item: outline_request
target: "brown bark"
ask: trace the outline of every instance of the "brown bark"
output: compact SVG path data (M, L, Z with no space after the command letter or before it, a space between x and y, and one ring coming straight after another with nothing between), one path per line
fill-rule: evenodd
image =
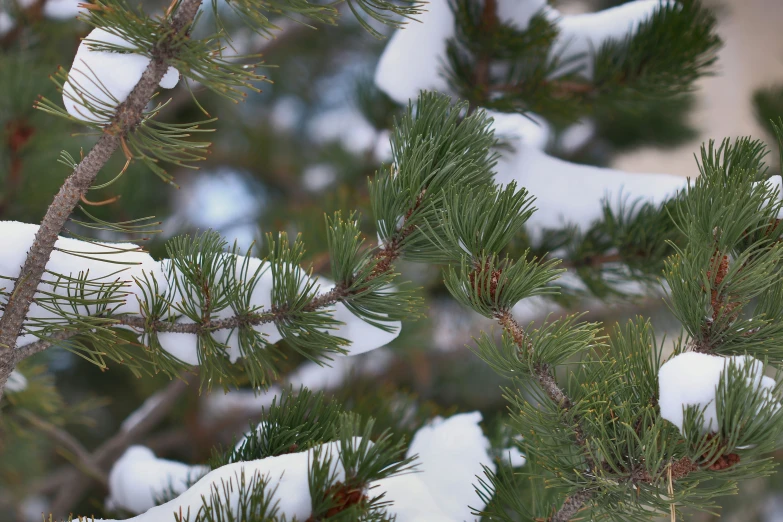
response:
M103 135L66 180L47 210L16 282L0 319L0 399L7 379L16 364L16 342L56 241L72 211L90 187L98 173L119 147L125 135L141 122L145 107L157 89L160 81L168 69L168 60L174 56L175 51L171 49L169 40L163 40L153 52L153 58L137 84L126 100L118 107L113 121L105 127ZM197 12L202 0L183 0L170 21L171 34L178 34L187 29Z

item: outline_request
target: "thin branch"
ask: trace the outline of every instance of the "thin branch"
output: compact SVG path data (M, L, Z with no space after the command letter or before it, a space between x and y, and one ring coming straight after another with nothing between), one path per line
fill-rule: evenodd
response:
M252 326L279 321L289 313L285 308L274 308L260 312L195 323L174 323L166 321L154 321L148 322L145 318L138 316L122 316L115 318L118 324L132 327L140 330L151 329L158 332L166 332L200 334L225 329L232 329L244 326ZM402 252L402 242L416 229L411 225L405 226L411 215L421 206L426 190L423 190L406 214L402 225L396 235L380 248L367 263L374 264L374 269L363 282L368 283L378 276L385 274L392 270L392 265L400 256ZM308 304L303 307L303 311L310 312L325 308L350 298L352 294L345 287L338 283L333 289L315 296Z
M479 57L476 64L474 82L483 97L487 98L490 78L490 73L491 57L488 52L483 52ZM496 0L485 0L481 18L481 30L486 34L491 34L498 22L497 9L497 5Z
M195 323L177 323L166 321L150 321L143 316L125 315L110 318L112 322L106 326L119 325L128 326L141 331L150 330L158 332L184 333L197 335L220 330L238 328L244 326L253 326L280 321L289 313L283 309L272 309L254 313ZM13 365L24 359L47 349L53 345L76 336L79 332L71 330L64 330L53 333L45 339L19 347L13 351ZM331 306L350 297L350 293L342 285L337 285L333 289L317 295L304 307L304 311L314 311ZM400 240L391 242L393 247L379 250L371 262L376 262L376 267L382 267L369 276L368 281L391 269L391 263L400 256L399 245ZM401 232L400 237L407 235Z
M560 265L561 268L581 268L583 267L598 268L605 264L616 263L622 263L625 259L622 255L616 253L612 254L607 254L592 256L586 256L580 259L564 260Z
M22 360L47 349L53 345L78 335L78 332L71 330L64 330L53 333L45 339L21 346L14 351L15 364Z
M534 377L547 395L563 412L568 413L573 407L573 402L564 391L560 388L551 372L551 367L546 364L537 364L534 369ZM522 327L514 320L509 311L498 312L496 316L499 323L512 337L519 349L528 352L532 347ZM575 441L583 450L589 469L594 469L595 463L592 457L586 437L579 418L575 416L574 423L567 426L574 431Z
M169 39L163 39L152 52L153 58L137 84L124 102L118 106L112 121L104 128L104 132L96 144L65 181L44 216L32 246L28 252L22 269L0 319L0 350L6 350L0 357L0 399L8 377L15 366L15 348L17 339L58 237L71 213L93 182L98 173L119 147L124 136L141 122L146 105L154 94L168 68L168 61L177 52L169 48ZM185 30L193 21L202 0L181 0L169 26L175 35Z
M145 318L140 316L120 316L113 318L117 324L131 327L141 330L150 330L158 332L187 333L196 335L219 330L237 328L243 326L256 326L262 324L274 322L276 318L280 317L280 313L273 310L269 310L251 314L239 315L226 318L195 323L175 323L167 321L149 321Z
M573 402L564 391L560 388L550 370L550 366L546 364L537 364L534 369L534 377L548 397L560 408L563 413L569 413L573 406ZM519 349L528 353L532 348L531 344L526 335L523 328L514 320L509 311L501 311L496 314L496 318L505 331L509 333ZM583 489L566 498L560 510L551 518L551 522L563 522L567 521L580 510L593 494L589 490ZM574 414L572 423L567 423L566 426L573 431L576 444L581 448L587 465L588 472L595 469L595 463L579 417Z
M75 464L78 468L105 486L108 484L108 475L97 464L94 458L77 439L63 429L45 420L26 410L14 412L29 423L41 431L56 443L61 445L69 451L78 460Z
M147 413L145 417L137 421L130 429L119 432L96 449L91 455L92 459L100 469L109 469L120 455L131 445L138 441L164 420L181 396L188 388L189 383L193 379L192 375L183 374L180 379L173 380L161 393L159 401ZM62 477L61 486L51 506L51 510L55 517L64 517L68 515L70 510L83 496L92 484L92 477L86 475L78 469L73 469Z
M553 97L558 98L563 98L574 94L581 95L591 94L596 88L592 84L570 81L551 80L541 82L541 87L551 87L553 90ZM488 89L493 92L514 93L520 89L520 84L502 84L500 85L493 85Z

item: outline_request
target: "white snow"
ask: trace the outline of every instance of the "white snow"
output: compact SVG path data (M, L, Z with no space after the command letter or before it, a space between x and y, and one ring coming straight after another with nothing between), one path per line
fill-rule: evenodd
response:
M431 90L449 93L448 84L440 73L443 68L447 40L454 35L454 16L446 0L431 0L427 6L427 11L418 16L418 22L411 21L403 28L396 30L386 46L378 64L375 74L375 84L396 102L406 104L409 99L417 97L420 90Z
M526 457L520 450L517 446L513 446L503 450L502 455L502 459L513 468L521 467L526 464Z
M383 500L393 502L386 511L396 515L396 522L453 522L460 519L450 518L436 501L420 474L406 474L383 479L372 483L370 491L371 495L379 495L382 491L385 495Z
M560 306L552 301L540 296L532 296L518 302L512 309L512 313L514 317L518 322L525 323L535 320L541 320L554 313L562 313L564 309Z
M3 36L10 30L14 27L15 22L13 18L4 11L0 11L0 37Z
M174 332L159 332L158 338L161 348L177 359L186 364L194 366L199 366L198 349L198 336L194 334ZM174 322L181 324L186 324L190 321L180 318ZM142 343L147 345L147 341Z
M222 230L240 221L255 222L260 212L263 200L255 195L255 191L250 186L248 179L242 173L226 168L222 168L215 171L195 176L186 184L178 195L178 202L185 216L189 223L198 227Z
M541 117L532 113L523 114L509 113L503 113L487 110L487 115L491 116L494 121L492 125L497 139L514 148L522 144L542 150L546 147L551 135L551 126Z
M93 51L88 44L97 42L132 49L132 45L121 38L102 29L94 29L80 44L69 73L69 78L63 88L63 101L66 109L71 116L86 122L105 123L111 119L114 108L125 100L138 82L150 62L150 58L139 54ZM159 85L165 88L173 88L179 80L179 73L171 66Z
M479 427L481 415L477 412L451 416L447 419L437 418L416 433L407 452L409 458L417 453L420 473L406 474L374 482L369 485L371 495L385 494L385 499L394 502L387 510L400 522L448 522L476 520L468 505L478 510L484 507L472 485L483 473L481 463L494 470L494 464L489 454L489 443ZM247 481L254 476L264 476L270 480L268 491L274 491L273 500L279 501L279 515L304 520L310 515L311 501L308 485L308 470L316 449L253 461L230 464L209 472L177 498L157 507L152 507L155 492L166 486L184 487L186 478L208 471L202 466L189 466L155 458L150 450L136 446L129 449L115 465L110 474L110 504L143 514L131 519L137 522L158 522L168 519L172 513L190 510L194 515L201 506L201 497L215 487L231 481L235 484L243 472ZM329 442L318 447L323 454L332 454L332 468L338 481L344 479L344 471L339 458L340 442ZM358 445L361 439L355 437L354 444ZM231 497L236 503L236 494Z
M267 203L267 192L243 172L223 167L210 172L189 176L175 196L175 212L164 222L163 237L171 237L190 227L205 229L210 228L219 232L230 245L236 244L242 251L247 251L261 235L258 225L258 217Z
M437 417L428 425L416 432L407 453L408 457L418 454L418 468L421 472L416 476L424 485L443 516L432 520L469 521L476 519L471 513L471 508L482 509L484 506L473 485L483 474L482 464L494 470L495 466L489 452L490 445L479 425L482 418L480 413L474 412L451 416L447 419ZM403 488L408 494L413 488L399 486L399 481L408 478L393 479L392 493L399 494ZM398 511L398 522L422 521L427 518L402 518ZM414 499L397 498L401 506L409 506ZM395 502L394 512L398 509Z
M274 126L279 129L286 132L292 132L297 127L304 116L306 109L304 102L298 97L290 95L280 97L273 105L271 112L271 121Z
M763 183L768 186L771 191L777 191L776 196L777 201L783 200L783 178L779 175L770 176L767 180L766 179ZM782 207L777 216L779 219L783 219L783 209ZM762 182L755 182L751 185L756 185Z
M355 315L342 303L335 303L332 318L343 323L334 330L327 330L331 334L348 340L351 344L344 347L347 351L347 355L357 355L371 351L386 345L392 341L399 335L402 325L400 321L389 321L385 324L391 328L391 332L387 332L364 321ZM322 276L319 280L320 286L320 292L329 292L334 286L334 282Z
M109 486L110 496L107 501L113 508L120 508L135 513L147 511L155 505L155 500L170 491L176 494L184 493L190 483L194 482L209 471L209 466L191 466L178 462L157 458L151 450L142 446L130 446L114 464L109 475Z
M154 507L150 505L149 486L156 487L166 479L188 477L188 473L206 471L205 467L180 464L181 468L168 468L169 461L158 460L145 448L135 447L137 451L115 465L110 475L111 500L135 513L144 513L127 520L139 522L159 522L171 519L175 513L190 513L195 515L202 506L202 496L209 495L215 485L221 492L224 484L234 484L233 493L228 504L236 512L237 493L236 485L244 473L246 483L256 477L266 477L269 481L267 492L274 492L272 499L278 502L278 516L286 516L289 521L294 517L304 521L310 514L311 500L308 484L309 463L313 461L316 451L321 451L321 457L332 455L332 469L338 481L344 478L344 470L339 458L340 442L330 442L304 452L294 453L247 462L238 462L221 467L208 473L180 496L160 506ZM359 445L360 439L356 438L353 443Z
M77 294L78 284L74 282L67 283L62 281L57 285L57 274L76 278L80 276L103 283L120 282L123 286L112 295L121 302L110 305L115 314L139 314L139 300L143 294L132 278L140 278L145 274L154 274L157 280L165 285L159 264L147 253L140 250L136 245L125 243L95 243L60 237L57 241L46 268L48 273L38 287L37 301L32 303L27 317L28 321L27 327L32 331L40 329L41 325L31 324L30 320L55 320L59 315L48 309L43 292L52 292L62 296ZM3 245L13 245L13 247L0 249L0 287L10 291L14 282L8 279L18 277L26 255L33 242L39 227L35 225L9 221L0 222L0 237ZM39 339L28 332L17 339L17 346L26 345ZM85 314L95 313L97 305L79 305L79 312ZM97 295L88 295L86 298L95 299ZM117 264L118 260L130 264Z
M22 522L40 522L45 519L46 513L50 513L50 503L48 498L43 495L31 495L24 498L19 508Z
M16 370L15 370L10 373L3 389L9 393L15 393L23 391L27 388L28 382L26 378L23 374Z
M546 0L499 0L497 4L497 10L498 18L504 23L512 26L521 31L526 30L532 17L539 12L553 18L552 13L554 10L548 6Z
M46 0L44 4L44 16L54 19L63 20L75 18L79 14L86 9L79 7L83 0Z
M686 352L675 356L662 365L659 371L659 404L661 417L673 423L681 431L683 430L684 410L686 406L695 406L700 410L704 407L702 433L717 432L720 428L720 420L717 415L716 394L721 377L730 365L741 368L751 365L749 372L750 385L760 388L762 393L767 393L776 387L774 379L764 376L763 362L749 356L722 357L693 352Z
M545 228L561 228L566 222L586 227L593 221L602 217L602 202L605 198L616 208L623 198L638 199L657 204L672 196L687 186L687 178L664 174L629 174L618 170L571 163L551 156L532 146L521 143L512 153L501 149L494 179L500 184L506 184L513 180L536 197L535 204L537 210L528 221L528 225L533 231Z
M577 151L585 145L594 135L596 130L593 120L582 120L567 127L561 134L559 138L559 149L566 154L571 154Z
M377 161L387 163L392 159L391 134L390 130L383 130L379 132L376 142L376 146L374 152L374 156Z
M83 0L48 0L44 2L43 11L43 15L48 18L58 20L64 20L74 18L84 9L78 6ZM7 11L0 6L0 36L4 35L15 26L15 19L9 15ZM34 0L16 0L17 6L21 9L28 9L34 4Z
M372 352L359 356L338 357L328 362L328 366L322 365L309 361L303 364L287 377L287 382L297 390L301 385L313 391L320 390L331 390L339 387L344 384L347 378L353 374L365 376L374 376L383 373L391 361L392 357L391 351L380 348Z
M282 394L281 388L275 385L270 387L266 392L261 391L257 392L251 389L232 389L226 392L222 390L214 390L202 395L201 404L199 410L199 418L202 424L207 425L227 417L241 418L248 419L259 415L270 407L274 399Z
M383 347L375 351L357 356L336 357L325 365L310 361L304 363L286 377L285 382L296 390L303 386L312 391L331 390L342 386L351 375L370 377L382 374L392 360L392 353ZM212 391L203 396L200 412L201 420L207 423L231 414L247 418L260 415L263 409L268 409L275 397L279 397L282 391L280 386L274 384L266 392L260 391L256 393L251 389L233 389L225 393L221 390Z

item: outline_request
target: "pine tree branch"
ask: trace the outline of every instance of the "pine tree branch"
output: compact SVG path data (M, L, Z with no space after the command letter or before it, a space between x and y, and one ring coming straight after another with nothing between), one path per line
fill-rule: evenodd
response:
M284 312L273 310L268 310L257 313L242 315L196 323L175 323L167 321L152 321L148 322L146 318L139 316L121 316L113 318L117 324L132 327L141 330L151 330L157 332L187 333L196 335L224 329L232 329L244 326L256 326L261 324L270 323L281 318Z
M239 328L243 326L254 326L280 321L290 313L283 308L275 308L254 313L195 323L176 323L168 321L151 321L141 316L125 315L110 318L113 322L106 326L119 325L128 326L141 331L150 330L161 333L166 332L198 335L220 330ZM13 364L47 349L53 345L76 336L79 332L71 330L56 331L44 339L19 347L13 351ZM381 274L392 269L391 263L400 256L400 239L407 235L402 231L398 239L389 243L393 246L379 250L370 262L376 264L376 270L367 278L367 282ZM311 312L331 306L350 297L351 293L343 286L339 284L332 289L317 295L304 307L304 311Z
M534 367L533 376L547 396L565 413L573 408L573 402L557 383L548 364L539 364ZM561 507L548 521L553 522L565 522L571 520L593 496L593 491L588 488L584 488L567 497ZM527 352L532 351L532 346L525 333L523 328L516 322L508 311L503 311L496 314L498 322L511 337L520 351ZM574 416L573 423L563 423L573 431L575 444L580 447L587 465L586 472L594 475L597 465L591 453L585 433L578 416ZM665 469L671 468L671 480L679 480L700 469L698 465L688 457L684 457L677 460L671 461ZM616 479L638 483L655 484L661 477L661 475L652 476L644 467L637 467Z
M534 377L548 397L565 413L569 412L573 407L573 402L564 391L560 388L550 370L550 366L546 364L537 364L534 369ZM498 312L496 316L499 323L510 335L520 350L527 352L532 349L523 328L514 320L509 311ZM575 441L584 451L584 455L590 469L595 468L595 463L589 450L588 443L578 417L575 417L575 424L570 424L566 426L574 431Z
M285 306L253 313L195 323L175 323L168 321L151 321L144 317L128 315L113 317L107 326L116 325L128 326L141 331L151 330L158 332L184 333L198 335L220 330L233 329L245 326L253 326L280 321L287 317L290 313ZM362 282L368 283L379 276L392 271L393 263L401 256L404 240L417 229L409 222L411 216L421 205L426 194L425 188L417 197L413 204L406 213L399 231L376 251L367 263L373 266L373 270ZM45 339L26 345L12 351L8 361L11 365L8 374L19 361L44 350L60 341L75 337L79 333L70 330L57 332ZM306 312L311 312L328 307L351 297L352 292L339 282L332 290L316 295L302 310ZM0 371L4 361L0 351ZM362 288L361 282L357 287Z
M255 313L196 323L174 323L166 321L157 321L147 322L145 318L137 316L122 316L116 318L116 323L142 330L149 329L160 332L199 334L226 329L232 329L244 326L252 326L279 321L290 313L284 306ZM367 262L375 267L362 283L354 286L360 287L381 275L389 273L393 268L393 263L401 256L404 240L417 229L409 221L414 212L420 208L426 193L425 188L417 197L414 203L406 213L401 226L396 235L383 244ZM336 286L328 291L317 295L302 309L306 312L311 312L328 307L351 297L352 293L339 281Z
M0 319L0 367L0 399L9 375L15 366L15 348L17 339L55 244L70 214L92 184L98 173L120 146L125 135L142 121L143 111L159 85L168 68L168 61L177 52L171 48L171 39L185 30L193 22L202 0L181 0L170 22L171 36L163 39L152 52L153 58L137 84L124 102L118 106L114 119L106 126L100 139L66 180L46 212L27 257Z
M167 321L154 321L148 322L144 317L136 316L121 316L114 318L117 324L128 326L142 330L150 329L157 332L166 332L196 334L201 334L219 330L238 328L244 326L253 326L280 321L291 313L283 307L266 310L260 312L195 323L175 323ZM339 284L332 289L317 295L302 309L307 312L311 312L331 306L350 297L351 293L344 287ZM397 259L399 252L392 256L381 249L374 259ZM392 266L387 266L384 272L390 270ZM378 276L374 274L368 280Z
M537 364L534 368L534 377L547 396L560 408L563 413L568 413L573 407L573 402L564 391L560 388L550 370L550 366L546 364ZM529 352L532 348L531 344L526 335L523 328L513 318L508 310L496 313L496 317L499 323L512 337L520 351ZM560 510L551 518L551 522L564 522L570 520L572 516L576 514L593 494L589 491L584 489L566 498ZM587 465L587 472L594 470L596 465L591 453L579 416L574 416L573 423L563 423L573 431L575 442L581 449Z
M314 311L334 304L344 299L350 295L348 291L342 285L337 285L330 291L317 295L305 308L306 311Z
M159 397L159 401L146 413L145 417L139 420L129 429L119 432L96 449L91 455L92 461L102 469L109 469L120 455L130 446L147 434L165 418L186 390L193 379L193 375L183 374L179 378L172 381L162 392ZM55 517L67 517L72 507L81 499L92 483L92 477L85 475L80 469L73 469L67 474L63 475L61 486L51 506L51 510Z

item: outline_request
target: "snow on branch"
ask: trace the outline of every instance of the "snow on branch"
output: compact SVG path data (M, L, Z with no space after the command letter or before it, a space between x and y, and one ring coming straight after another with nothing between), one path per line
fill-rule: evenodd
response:
M62 97L65 108L70 115L82 121L104 124L110 121L117 106L125 101L149 65L152 58L134 52L134 45L115 34L100 28L95 28L80 43L63 89ZM173 67L169 67L167 72L160 81L160 86L167 89L175 88L179 80L179 72ZM109 46L119 49L128 49L125 53L94 49L95 45Z
M546 119L529 111L527 103L508 102L496 108L497 99L488 93L485 100L475 100L477 109L486 103L492 110L486 111L494 120L493 127L503 146L495 149L499 157L494 180L503 185L513 180L536 196L537 211L528 222L534 234L546 229L560 230L571 225L584 229L604 217L605 201L617 212L630 200L658 205L686 187L686 179L664 174L630 175L622 171L575 164L555 158L543 151L551 142L552 131ZM563 15L543 0L496 0L484 4L484 15L497 18L498 22L527 35L539 22L551 25L556 33L548 51L551 64L560 64L543 81L551 81L560 77L592 81L594 63L610 45L630 45L641 26L650 34L670 23L675 25L693 17L699 18L700 31L710 31L708 22L701 20L698 8L689 8L679 21L674 15L682 10L678 3L656 0L638 0L598 12L576 15ZM386 47L375 72L375 84L398 103L405 103L416 98L421 90L433 90L452 95L463 94L451 84L447 73L453 58L447 51L450 42L471 36L459 35L454 10L462 17L470 18L471 7L458 3L451 5L445 0L431 1L419 24L411 24L395 32ZM563 135L564 147L574 148L593 132L590 120L583 120ZM699 70L709 63L709 50L717 44L707 36L703 36L705 50L692 51L705 55L703 61L695 60L693 67ZM464 63L464 72L480 76L481 62ZM541 80L536 77L519 79L520 85ZM487 87L490 93L494 86L473 85L475 92Z
M750 395L757 395L761 401L756 408L749 404L744 404L746 413L756 416L763 409L779 410L780 405L774 398L774 393L778 387L775 379L764 375L764 364L759 360L749 356L724 357L694 352L687 352L676 355L662 365L659 371L659 401L661 417L669 421L685 434L688 426L686 419L689 415L689 409L694 408L695 421L700 433L714 433L725 431L732 415L737 413L726 402L726 392L736 386L749 388Z
M190 512L192 517L202 509L202 497L209 497L211 491L230 483L237 487L239 477L261 477L266 483L264 488L271 504L278 501L277 516L305 520L311 515L313 501L308 483L317 456L332 455L331 464L337 484L346 478L341 452L344 447L339 441L321 444L307 451L292 453L250 461L227 464L208 473L204 466L190 466L154 457L150 450L137 446L129 448L111 470L109 505L142 514L129 520L140 522L165 520L170 515ZM451 522L455 520L475 521L472 509L482 509L484 504L472 485L483 474L484 466L494 471L495 465L489 453L489 442L478 425L482 418L478 412L455 415L447 419L437 418L416 433L406 453L407 458L415 458L416 473L399 474L366 483L362 493L372 497L383 495L383 501L392 503L385 509L400 522ZM176 498L155 508L155 499L168 492L178 494ZM360 448L361 438L353 437L353 448ZM229 505L235 514L238 506ZM192 486L183 488L189 482Z
M264 338L266 344L274 344L283 338L275 322L286 314L272 312L275 283L270 263L257 258L221 253L214 267L215 271L235 270L227 274L215 274L215 278L225 284L214 287L228 294L230 287L241 286L247 295L247 308L259 311L240 319L226 296L213 296L214 301L222 300L222 305L204 305L177 263L167 259L156 261L136 245L128 243L99 243L59 237L27 318L24 332L17 340L17 346L24 346L50 334L71 319L93 320L96 327L118 326L140 332L148 345L154 335L161 348L184 364L199 365L199 336L209 332L225 349L226 356L233 363L241 357L239 328L243 320ZM331 319L324 331L347 340L346 354L363 353L387 344L400 333L400 321L388 321L383 329L367 323L352 313L343 303L326 302ZM0 222L0 234L17 248L4 250L0 258L0 274L6 296L13 281L18 278L25 253L33 242L39 226L15 222ZM314 285L327 295L335 284L324 278L311 278L297 267L295 271L301 285ZM194 322L187 314L194 307L209 314L200 322ZM147 317L151 310L160 310L160 319Z
M620 40L632 35L642 22L646 21L655 11L669 3L656 0L638 0L596 13L565 16L542 0L497 0L497 15L500 22L514 27L519 30L527 29L534 15L541 15L558 28L558 34L550 54L551 58L568 63L569 69L581 67L580 73L588 78L592 76L589 56L609 40ZM376 85L398 103L406 103L408 99L415 98L421 90L434 90L447 93L451 90L442 70L446 62L447 42L455 36L455 18L447 0L433 0L429 3L427 12L420 17L421 23L409 24L394 33L381 57L375 75Z
M202 511L202 498L208 498L215 487L222 489L224 484L236 489L240 486L240 477L258 477L267 482L265 489L278 503L279 515L304 520L309 516L312 501L308 484L309 467L317 455L338 457L340 449L340 441L320 445L304 452L286 454L250 462L238 462L221 467L208 473L174 499L155 507L155 498L165 493L168 486L174 484L178 491L189 479L204 473L204 466L189 466L155 458L147 448L131 447L114 467L110 475L111 504L141 514L130 519L139 522L157 522L168 519L179 513L189 513L194 516ZM345 478L345 471L339 458L332 458L332 471L339 481ZM234 513L239 509L232 506Z
M573 163L556 158L534 146L518 140L513 151L501 150L496 170L495 182L505 185L513 181L535 195L537 211L532 215L528 223L532 230L539 233L544 229L560 229L567 225L574 225L584 229L604 216L605 201L616 211L620 209L630 200L640 200L647 203L659 204L673 197L687 186L687 178L667 174L631 174L618 170Z

